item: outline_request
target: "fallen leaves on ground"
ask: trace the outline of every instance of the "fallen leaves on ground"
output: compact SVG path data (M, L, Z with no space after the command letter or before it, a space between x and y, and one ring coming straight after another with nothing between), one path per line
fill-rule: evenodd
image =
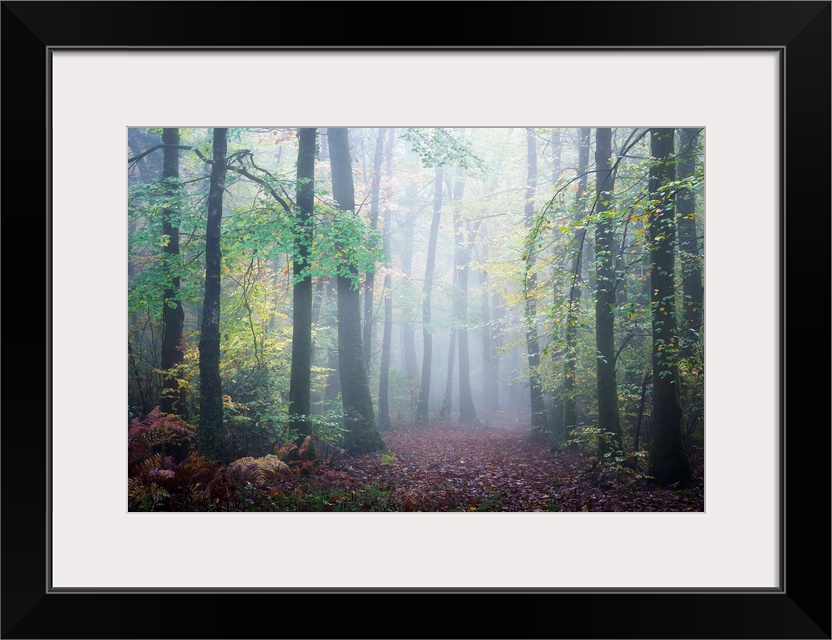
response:
M390 451L354 457L341 456L321 464L312 481L318 492L329 485L331 497L320 510L348 503L371 505L367 510L410 511L501 511L505 512L560 511L578 512L585 511L704 511L703 485L701 475L685 488L661 488L648 478L637 478L632 473L602 474L591 464L590 453L579 451L553 451L547 444L530 441L528 430L520 427L455 426L411 426L383 432Z

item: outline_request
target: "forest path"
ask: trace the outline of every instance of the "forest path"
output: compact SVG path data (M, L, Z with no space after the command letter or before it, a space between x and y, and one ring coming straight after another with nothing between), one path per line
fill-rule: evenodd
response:
M655 487L649 480L631 481L629 477L618 483L598 483L598 473L589 469L586 453L574 451L552 452L548 445L530 441L528 428L508 426L472 427L471 426L409 426L383 432L391 452L370 454L342 461L329 467L336 473L348 473L358 487L370 487L391 496L391 510L451 511L702 511L704 503L701 488L674 491Z

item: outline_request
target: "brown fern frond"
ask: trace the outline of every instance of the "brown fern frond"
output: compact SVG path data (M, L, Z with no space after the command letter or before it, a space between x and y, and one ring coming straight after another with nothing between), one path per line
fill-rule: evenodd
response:
M268 456L261 458L245 457L232 462L228 467L228 476L240 484L248 483L261 486L268 482L281 478L283 474L289 471L289 466L274 456Z
M206 497L206 487L221 473L221 464L207 459L194 453L189 453L187 458L176 467L176 482L181 491L194 499L202 499Z
M131 462L135 462L155 453L174 454L181 458L196 434L194 429L188 425L178 416L171 414L163 414L157 405L143 420L133 419L128 426L128 451Z
M294 459L297 457L296 453L298 449L296 442L290 442L281 446L277 451L276 457L280 460L285 462L289 460Z
M312 437L308 434L304 439L298 451L298 458L306 460L312 446Z

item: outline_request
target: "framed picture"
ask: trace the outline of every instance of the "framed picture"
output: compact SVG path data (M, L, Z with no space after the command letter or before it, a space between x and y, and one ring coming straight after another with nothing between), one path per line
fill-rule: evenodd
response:
M815 316L819 274L829 274L830 2L488 3L476 6L477 28L434 14L450 4L399 4L425 21L371 33L378 8L359 3L146 3L4 2L3 15L4 157L7 345L26 334L44 353L7 353L3 442L2 636L12 638L86 637L431 636L459 634L441 621L466 610L460 594L485 600L465 616L466 635L523 637L830 638L830 620L828 378L809 365L829 347ZM125 502L124 411L126 256L124 145L128 127L285 125L363 127L696 126L705 128L707 189L706 504L700 513L396 514L128 513ZM389 608L408 626L404 633L371 618L368 605ZM400 596L368 601L359 595Z

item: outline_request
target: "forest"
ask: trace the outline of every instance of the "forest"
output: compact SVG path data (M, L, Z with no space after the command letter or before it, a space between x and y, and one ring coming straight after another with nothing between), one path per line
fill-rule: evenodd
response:
M127 495L129 511L460 511L465 512L704 511L704 129L634 127L398 128L194 127L127 129L128 246Z

